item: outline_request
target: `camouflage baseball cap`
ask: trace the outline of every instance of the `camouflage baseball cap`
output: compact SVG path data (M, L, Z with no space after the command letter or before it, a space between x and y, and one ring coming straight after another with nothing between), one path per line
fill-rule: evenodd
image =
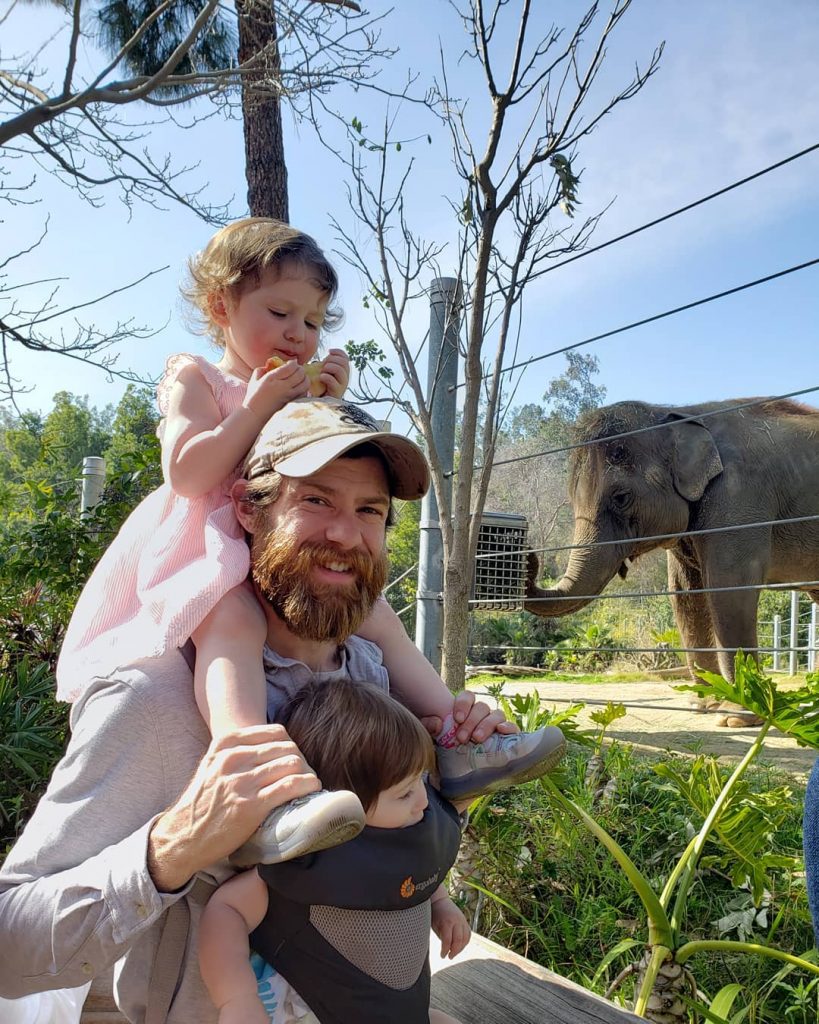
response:
M252 479L266 472L274 471L284 476L299 478L313 474L349 450L363 443L371 443L378 447L388 467L392 497L407 500L418 499L426 493L430 482L428 463L421 449L405 437L380 429L378 423L361 408L338 399L324 398L306 398L290 402L270 418L257 438L244 463L243 472L246 479Z

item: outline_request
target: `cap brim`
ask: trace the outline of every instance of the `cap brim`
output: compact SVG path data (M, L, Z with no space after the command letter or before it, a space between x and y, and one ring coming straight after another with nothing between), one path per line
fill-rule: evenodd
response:
M339 436L323 439L307 444L296 453L276 462L274 470L284 476L302 478L317 472L348 451L363 444L372 444L379 448L384 457L390 472L391 496L403 500L416 500L426 493L430 485L430 475L427 460L421 449L413 442L399 435L387 432L376 432Z

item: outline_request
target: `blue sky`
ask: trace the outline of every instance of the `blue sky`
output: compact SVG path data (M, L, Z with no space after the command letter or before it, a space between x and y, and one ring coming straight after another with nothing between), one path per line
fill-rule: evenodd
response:
M812 0L788 0L775 6L760 0L636 0L614 38L598 95L605 97L628 80L635 61L644 66L657 42L667 41L660 71L636 98L618 108L581 147L574 168L582 169L580 214L592 214L612 203L592 239L597 245L819 141L819 5ZM520 352L525 357L551 350L819 256L819 151L679 218L550 273L526 297ZM674 404L740 396L783 393L819 384L819 268L810 268L778 281L587 347L600 361L600 378L611 401L631 398ZM209 352L206 341L187 334L177 290L186 257L204 244L213 230L182 208L134 208L132 218L114 196L95 210L40 172L30 193L40 204L2 210L4 251L12 238L30 245L51 215L45 244L6 270L15 281L60 277L62 303L87 300L162 266L170 269L97 308L100 325L124 318L159 329L155 337L120 346L119 364L156 377L169 353L185 350ZM485 97L457 60L464 42L449 6L434 0L416 0L385 19L384 39L401 47L385 74L399 77L408 65L427 77L436 71L437 36L450 62L450 84L469 100L476 123L485 112ZM291 220L332 250L335 246L329 215L352 227L343 187L343 170L317 146L309 130L288 125L286 144L291 190ZM234 198L234 215L244 214L241 125L214 118L192 131L157 127L150 140L157 151L171 150L177 163L199 163L190 180L206 184L214 202ZM445 193L456 185L445 137L406 106L396 113L401 134L432 131L435 144L404 148L417 159L417 179L411 191L413 226L432 239L446 219ZM59 388L87 395L95 405L117 401L125 385L60 357L23 355L13 361L17 375L36 389L20 399L21 407L47 409ZM44 7L18 6L3 27L2 57L24 50L54 15ZM334 341L373 336L358 277L338 258L347 323ZM549 379L565 367L562 358L536 363L520 383L515 401L538 401ZM337 101L374 129L384 117L382 103L362 94ZM556 6L555 20L569 25L583 6L567 2Z

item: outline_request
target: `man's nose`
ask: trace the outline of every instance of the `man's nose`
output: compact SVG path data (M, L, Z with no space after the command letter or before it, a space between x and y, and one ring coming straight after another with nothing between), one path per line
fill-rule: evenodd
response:
M345 549L353 549L362 545L362 536L361 529L354 515L341 513L334 516L325 528L325 536L327 541Z

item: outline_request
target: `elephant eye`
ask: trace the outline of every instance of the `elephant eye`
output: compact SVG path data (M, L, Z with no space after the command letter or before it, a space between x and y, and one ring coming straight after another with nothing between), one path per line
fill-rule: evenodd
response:
M614 508L620 511L626 510L633 503L633 494L629 491L619 491L613 493L611 496L611 503Z

